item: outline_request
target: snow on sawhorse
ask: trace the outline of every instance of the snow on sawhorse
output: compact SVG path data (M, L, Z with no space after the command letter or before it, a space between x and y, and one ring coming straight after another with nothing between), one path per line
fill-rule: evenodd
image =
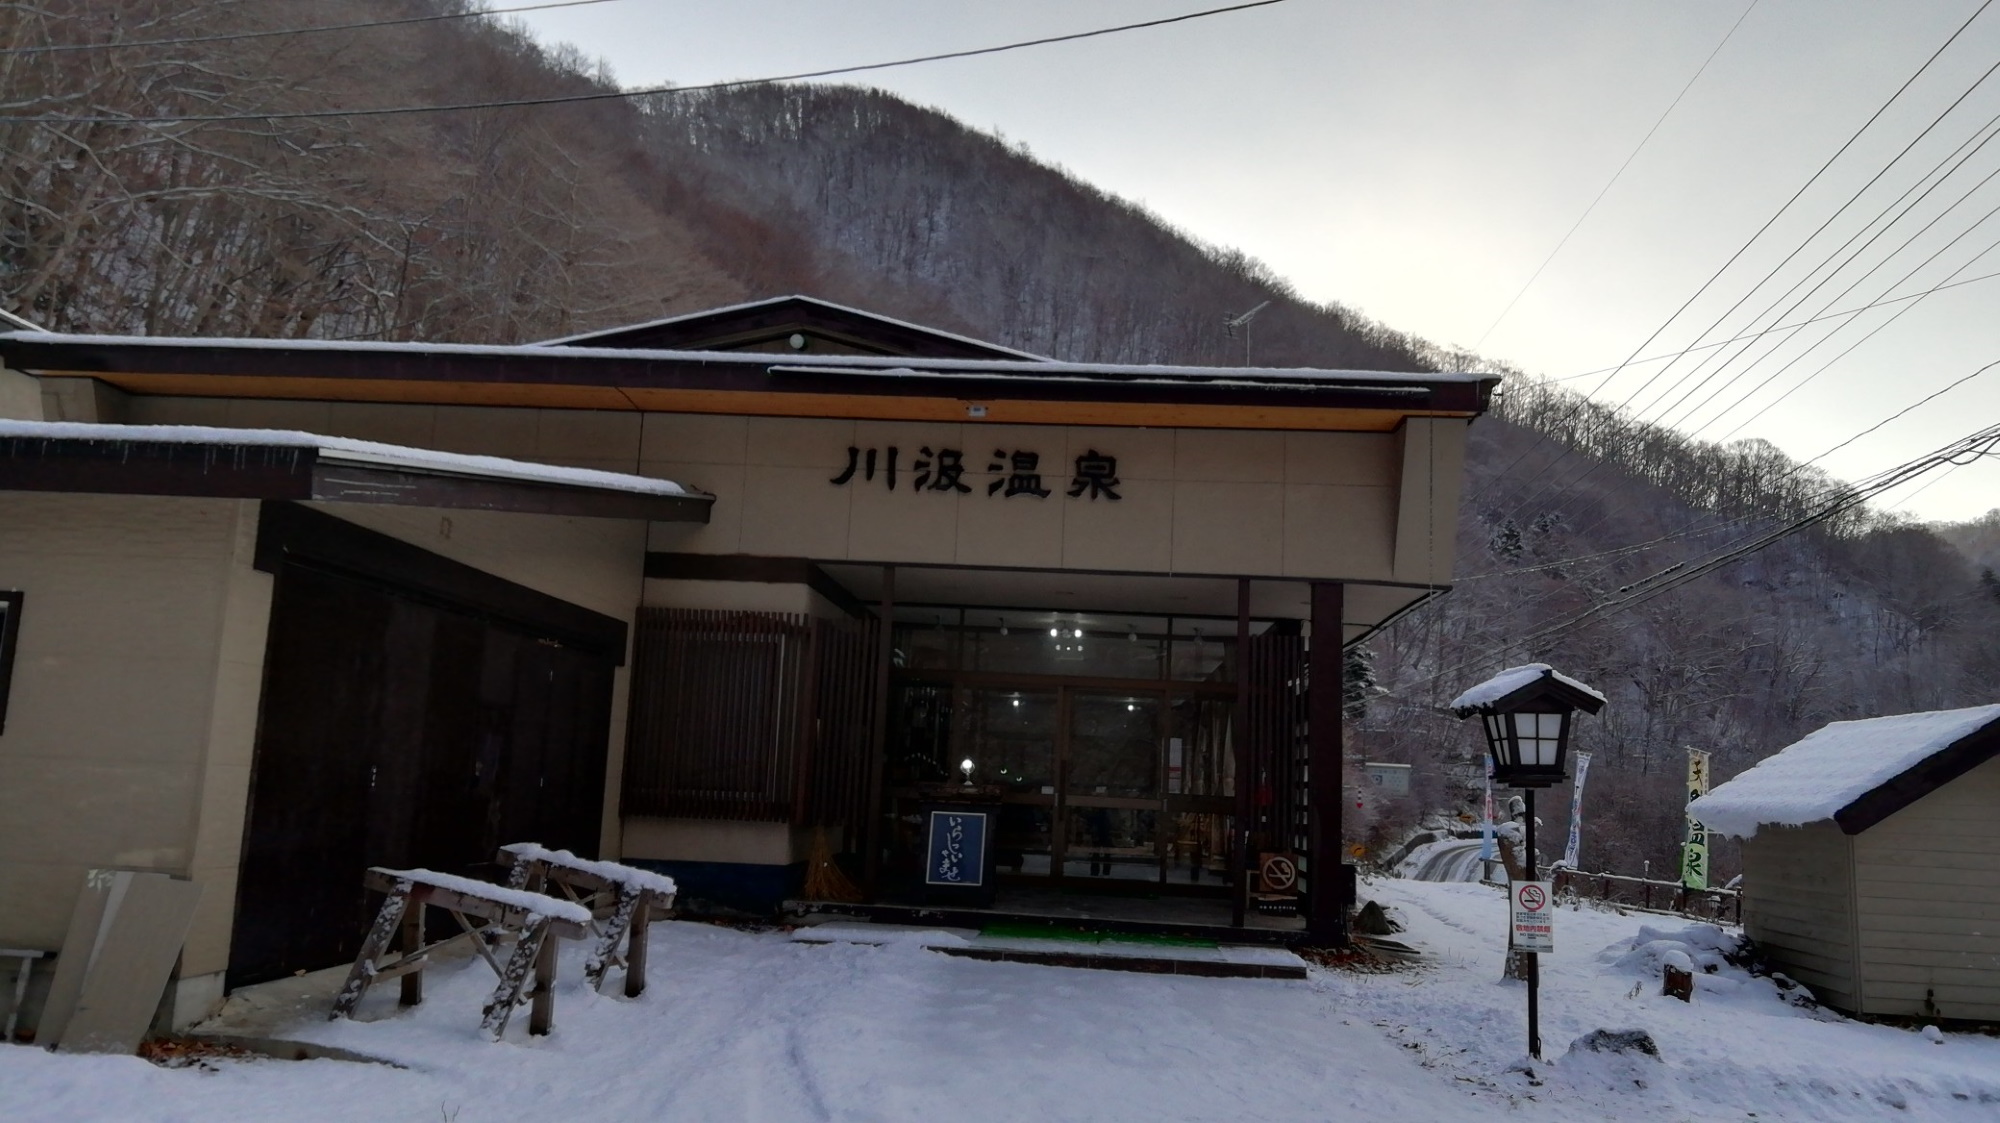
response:
M497 860L510 866L509 888L546 892L554 886L571 901L582 905L586 896L600 897L588 926L596 939L585 965L586 982L594 990L600 990L609 967L623 966L626 973L625 996L636 999L645 989L647 936L650 920L664 918L676 899L677 885L669 876L616 863L579 858L567 850L549 850L531 842L502 846ZM594 914L606 907L610 910L600 926ZM622 937L628 949L621 957L618 949Z
M401 977L400 1003L408 1007L422 1002L422 973L431 954L444 944L467 939L500 979L483 1011L482 1028L500 1039L532 973L530 1034L547 1034L552 1026L557 940L564 938L580 939L590 931L591 912L581 904L538 893L425 870L392 870L375 867L365 872L365 886L387 894L328 1017L352 1016L369 984ZM427 946L424 933L425 905L447 909L464 931L459 935ZM400 929L402 936L401 956L385 966L379 962ZM494 955L493 944L513 943L513 951L504 964ZM468 917L486 922L476 927Z

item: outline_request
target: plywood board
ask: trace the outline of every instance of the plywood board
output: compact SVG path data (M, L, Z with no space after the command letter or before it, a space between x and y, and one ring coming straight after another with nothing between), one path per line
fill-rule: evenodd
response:
M88 964L76 1009L57 1044L58 1052L134 1053L149 1029L192 922L201 891L199 884L152 873L131 873L121 899L109 902L95 953Z
M56 969L36 1032L38 1040L45 1044L52 1044L60 1040L77 1006L91 959L98 946L105 917L115 895L122 897L132 875L119 871L92 869L86 873L56 965Z

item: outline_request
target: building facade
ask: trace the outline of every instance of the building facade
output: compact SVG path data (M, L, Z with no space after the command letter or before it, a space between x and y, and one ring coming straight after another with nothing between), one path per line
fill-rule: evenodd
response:
M1326 940L1344 933L1339 806L1340 750L1340 648L1449 586L1466 431L1497 380L1477 375L1070 365L804 298L784 298L528 348L0 335L10 429L0 422L0 590L19 594L1 758L20 780L0 793L0 944L56 948L86 868L162 869L205 886L179 975L183 1021L232 986L337 962L359 936L360 870L374 864L479 871L498 843L531 840L670 869L689 895L759 907L796 895L815 855L878 900L906 891L919 863L908 820L939 785L974 783L999 809L992 846L1002 881L1091 891L1206 895L1243 906L1260 852L1297 858L1305 929Z

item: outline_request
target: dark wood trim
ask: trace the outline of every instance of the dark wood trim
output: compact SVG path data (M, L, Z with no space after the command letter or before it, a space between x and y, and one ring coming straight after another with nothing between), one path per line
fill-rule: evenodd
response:
M93 375L125 387L130 376L167 375L214 384L209 393L231 394L228 383L269 379L328 384L388 384L407 397L418 385L568 387L610 392L603 400L629 395L625 409L655 391L692 391L837 400L926 399L953 404L964 421L964 402L1104 403L1246 408L1250 411L1350 410L1391 416L1483 413L1499 377L1371 380L1367 371L1323 379L1207 367L1195 376L1108 365L1051 364L1044 360L936 359L921 364L934 369L872 378L868 374L911 367L905 357L821 356L805 371L793 357L752 352L644 352L627 356L593 348L475 348L395 344L258 341L75 338L0 335L0 356L12 367L40 374Z
M188 442L139 439L0 436L0 490L366 503L576 516L707 523L714 497L697 493L677 496L538 481L474 476L329 460L319 448L224 441Z
M512 623L555 640L582 648L611 660L614 666L625 665L627 623L341 519L291 503L266 501L261 508L253 566L260 571L275 574L287 563L305 564L388 585L408 595Z
M1315 943L1325 946L1345 945L1348 934L1344 896L1343 811L1344 752L1342 747L1344 651L1342 630L1344 587L1337 583L1319 582L1312 585L1312 630L1308 651L1308 809L1307 928Z
M1248 579L1238 579L1234 689L1235 704L1231 713L1231 736L1236 774L1234 847L1230 858L1232 869L1232 926L1239 928L1245 925L1251 874L1248 841L1254 810L1252 791L1257 784L1250 762L1250 740L1247 728L1250 701L1247 659L1250 649L1250 610L1251 588Z
M895 566L884 566L882 583L882 601L877 610L879 616L873 688L873 707L867 794L867 821L861 834L864 840L864 892L871 900L879 894L882 852L882 825L888 715L893 653Z
M809 559L759 556L741 554L719 555L671 552L649 552L645 559L645 577L652 579L714 581L805 585L857 619L868 614L870 608Z
M1834 814L1833 819L1845 834L1856 836L1975 768L2000 755L2000 718L1953 743L1897 776L1859 797Z
M698 493L675 496L527 480L480 478L321 461L313 467L311 498L319 501L488 510L503 512L706 524L715 497Z
M4 607L4 615L0 615L0 733L4 733L12 673L16 658L19 630L25 595L21 590L0 590L0 607Z
M13 436L0 438L0 490L257 499L311 499L317 448L242 444Z

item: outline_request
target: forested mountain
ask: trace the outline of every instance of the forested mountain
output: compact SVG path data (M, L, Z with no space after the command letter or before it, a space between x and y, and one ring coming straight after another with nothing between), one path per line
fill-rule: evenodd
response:
M352 23L464 12L458 0L350 0L337 6L227 0L52 0L0 6L0 97L6 115L104 118L94 123L0 123L0 305L63 331L522 342L783 292L810 292L1064 359L1240 363L1221 316L1271 301L1255 325L1258 364L1389 369L1496 368L1299 297L1255 260L1201 242L992 136L875 90L796 85L436 114L295 118L265 114L607 93L610 79L572 51L545 48L483 17L306 35L255 35L317 22ZM1997 700L2000 586L1979 571L2000 561L1996 518L1936 532L1855 509L1685 586L1638 601L1649 577L1819 510L1837 483L1759 443L1698 445L1528 379L1512 379L1496 415L1475 425L1457 589L1386 630L1370 644L1381 689L1356 727L1358 753L1418 764L1423 807L1461 798L1446 780L1478 738L1440 709L1459 688L1510 662L1542 658L1593 681L1613 699L1602 719L1585 722L1582 748L1595 752L1584 863L1624 871L1672 861L1685 748L1710 748L1724 777L1829 719ZM241 120L131 124L129 118L196 116ZM113 50L45 51L51 44L130 43ZM1420 809L1414 802L1375 825L1378 837ZM1594 606L1602 613L1540 636Z

